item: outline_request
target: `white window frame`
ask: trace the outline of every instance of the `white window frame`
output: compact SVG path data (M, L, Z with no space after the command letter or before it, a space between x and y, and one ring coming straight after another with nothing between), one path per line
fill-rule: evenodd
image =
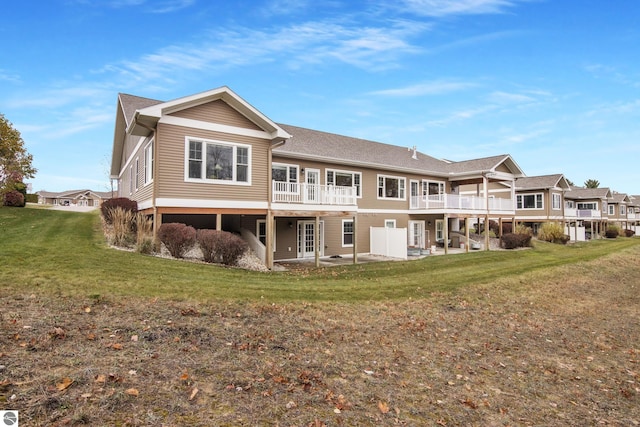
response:
M428 180L424 179L426 180L422 180L422 190L423 200L428 200L428 196L438 196L438 200L444 200L444 195L446 191L446 185L444 181ZM429 193L429 186L435 183L438 187L438 193Z
M342 247L353 247L354 245L355 237L354 220L352 219L343 219L342 222ZM345 236L346 236L350 234L351 236L351 244L345 243ZM350 223L351 225L351 231L347 233L346 231L345 233L345 225L347 224Z
M260 239L261 236L260 231L260 226L264 224L265 236L264 234L265 246L266 248L266 231L267 233L266 224L266 220L264 219L259 219L257 220L256 221L256 238L262 243ZM273 235L272 246L272 252L276 252L276 227L274 227L272 231Z
M134 172L132 163L129 167L129 194L132 195L133 193L133 182Z
M516 210L540 210L544 209L544 200L543 193L529 193L525 194L516 194ZM531 197L532 195L534 198L534 208L524 208L524 197ZM538 201L540 201L540 206L538 206Z
M273 162L272 165L272 180L276 181L273 177L273 168L275 167L282 168L286 168L286 181L277 181L280 182L285 182L289 184L298 184L300 177L300 170L299 165L293 164L281 163ZM287 191L294 194L298 194L298 189L297 185L290 185L292 186L287 185L286 187ZM292 179L291 174L291 170L295 170L295 179Z
M192 137L185 137L185 149L184 178L185 182L221 184L226 185L233 185L250 186L252 173L252 149L251 145L223 141ZM211 178L206 178L207 156L208 146L215 145L232 148L232 179L228 180ZM201 161L200 172L200 178L193 177L189 177L190 149L190 143L201 143L200 159L193 159ZM246 181L237 181L238 166L242 165L238 163L238 148L242 148L247 150L247 164Z
M560 210L561 208L562 203L561 202L561 195L558 193L552 193L552 209L555 210Z
M136 192L139 188L139 182L140 170L139 157L136 157L135 164L135 188Z
M380 200L389 200L402 201L406 200L406 178L404 177L382 174L377 174L377 198ZM386 181L388 179L393 179L398 180L398 197L393 197L387 196ZM384 180L382 186L380 184L380 179Z
M144 184L145 186L153 182L153 165L154 159L153 144L153 140L147 144L144 149Z
M444 220L439 219L435 219L435 240L436 242L441 240L444 241Z
M620 205L619 211L621 216L626 215L626 206L624 205Z
M613 204L608 204L608 215L615 215L615 205Z
M598 207L597 202L578 202L576 206L578 210L598 210Z
M361 199L362 195L362 173L360 172L330 168L325 170L325 181L326 185L335 185L336 178L336 174L352 175L351 179L353 184L352 186L356 188L356 197Z
M397 224L395 219L385 219L384 224L385 228L396 228L396 224Z

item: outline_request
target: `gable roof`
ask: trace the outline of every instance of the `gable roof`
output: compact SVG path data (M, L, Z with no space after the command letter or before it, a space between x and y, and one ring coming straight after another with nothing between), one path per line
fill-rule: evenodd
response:
M61 192L51 192L43 190L36 193L40 196L46 198L64 198L75 199L79 198L83 196L87 196L92 195L98 198L103 199L112 198L112 192L103 192L95 191L88 189L82 189L80 190L69 190Z
M609 200L610 203L618 203L618 204L622 203L626 203L630 201L629 196L625 193L619 193L614 191L611 196Z
M563 174L552 174L552 175L521 177L517 178L515 182L515 190L527 190L544 189L561 188L570 191L571 187L565 178Z
M597 199L605 200L611 197L611 193L610 189L605 187L601 188L588 188L571 186L571 191L565 194L565 198L570 199L578 200Z
M294 126L283 124L279 125L292 136L273 150L274 154L292 158L327 161L338 164L374 167L385 170L412 172L423 174L429 174L449 179L468 175L494 172L503 162L516 175L523 175L522 171L509 155L502 155L457 162L441 160L420 152L409 149L405 147Z

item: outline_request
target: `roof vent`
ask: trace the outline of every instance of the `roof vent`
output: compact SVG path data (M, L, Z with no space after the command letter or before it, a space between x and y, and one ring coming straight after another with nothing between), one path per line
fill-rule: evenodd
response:
M412 147L408 147L408 151L413 151L412 158L417 160L417 147L415 145Z

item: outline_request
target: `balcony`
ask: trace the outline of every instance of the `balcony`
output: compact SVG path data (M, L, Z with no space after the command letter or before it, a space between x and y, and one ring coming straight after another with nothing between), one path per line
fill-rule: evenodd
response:
M598 210L583 209L569 208L565 208L565 217L569 218L586 219L601 219L601 212Z
M329 185L323 185L300 183L293 183L274 181L272 183L272 202L277 203L283 203L313 205L352 206L357 205L357 198L356 187L349 187Z
M412 196L410 199L410 209L423 210L431 210L435 209L446 210L463 210L486 211L487 205L487 201L484 197L470 196L462 196L455 194L437 194L439 195L419 196ZM512 199L496 198L489 198L489 211L514 211L514 204Z

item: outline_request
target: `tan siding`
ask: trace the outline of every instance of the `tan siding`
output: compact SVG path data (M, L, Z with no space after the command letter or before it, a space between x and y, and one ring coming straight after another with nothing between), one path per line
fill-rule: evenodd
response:
M156 197L169 198L214 199L248 201L267 201L268 197L267 176L268 152L269 142L261 139L169 125L159 124L158 129L158 140L156 158L158 165L156 178L158 182L158 193ZM185 182L185 140L186 136L213 140L251 145L251 186L233 185L205 182L199 183Z
M516 197L517 201L517 195L523 195L542 194L543 204L543 209L516 209L516 217L547 216L550 203L548 191L544 191L536 190L538 191L521 192L517 192Z
M512 173L510 169L508 168L506 164L503 163L499 165L495 170L498 172Z
M256 130L261 130L261 128L241 114L222 100L215 101L193 107L170 114L172 116L184 118L206 122L217 123L244 128Z

